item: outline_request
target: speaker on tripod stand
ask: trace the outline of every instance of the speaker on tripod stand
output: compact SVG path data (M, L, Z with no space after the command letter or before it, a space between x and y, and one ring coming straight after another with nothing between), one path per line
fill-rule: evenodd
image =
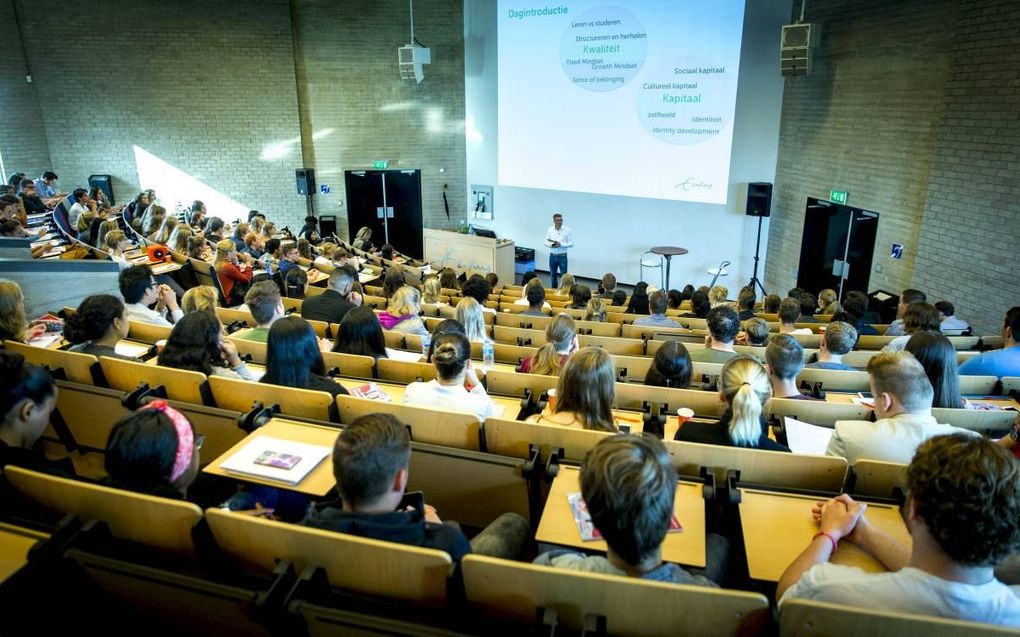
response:
M770 216L773 184L766 182L753 182L748 184L748 188L745 212L749 216L758 217L758 229L754 259L753 275L748 285L752 290L756 289L760 290L763 297L767 294L763 285L757 276L759 264L762 222L763 218Z

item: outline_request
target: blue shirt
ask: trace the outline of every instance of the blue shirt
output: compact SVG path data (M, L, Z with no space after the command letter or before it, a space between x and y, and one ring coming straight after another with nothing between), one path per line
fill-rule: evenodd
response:
M827 362L818 361L805 365L805 368L816 369L838 370L845 371L855 371L854 368L843 363Z
M299 267L298 263L289 261L285 259L280 259L278 266L278 270L281 274L285 276L288 271L293 268Z
M1012 347L990 351L965 361L959 368L959 373L965 375L980 375L995 376L999 378L1010 376L1020 376L1020 344Z
M40 178L33 181L37 191L37 195L41 198L51 198L58 194L54 188L44 183L44 181Z
M653 315L636 319L633 324L636 326L662 327L673 328L678 328L682 326L679 323L663 315Z

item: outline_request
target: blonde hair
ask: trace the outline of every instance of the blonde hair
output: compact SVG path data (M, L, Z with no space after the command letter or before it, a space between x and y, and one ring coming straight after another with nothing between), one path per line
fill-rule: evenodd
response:
M561 356L560 351L568 348L576 333L576 328L574 318L567 314L559 314L549 324L546 329L546 335L547 343L541 346L533 358L530 373L545 375L561 375Z
M425 303L435 304L440 302L439 296L441 296L441 285L438 276L430 276L425 279L422 285L422 302Z
M560 282L560 286L556 294L569 296L572 294L572 290L575 285L575 277L569 273L564 273L561 278Z
M823 289L819 294L818 300L821 312L825 314L831 314L840 311L842 309L838 301L837 293L832 289Z
M23 341L25 336L26 328L26 317L24 305L24 296L20 287L16 282L0 278L0 341L7 339Z
M198 311L208 311L215 312L217 305L217 292L215 288L211 286L197 286L186 291L181 300L181 309L186 314Z
M117 245L122 241L126 240L126 236L124 232L118 229L107 232L103 240L104 246L111 252L116 249Z
M173 232L179 224L179 221L177 217L173 215L165 215L160 226L154 234L153 242L160 244L166 244L169 240Z
M141 223L141 233L147 237L154 234L158 230L164 219L166 213L165 208L152 202L146 209L142 216Z
M599 297L593 297L588 302L585 311L584 320L588 321L605 322L607 319L607 312L604 300Z
M330 242L324 242L318 246L320 255L331 260L332 260L336 251L338 247L337 244Z
M355 243L366 240L370 239L372 235L372 229L366 226L359 229L355 237L354 241Z
M557 404L553 414L563 412L572 413L582 421L584 429L613 432L617 431L611 407L615 398L615 370L611 357L601 348L588 346L581 349L568 359L557 385Z
M729 436L734 445L746 447L756 446L763 433L762 419L763 405L770 395L771 387L765 367L754 357L743 355L729 359L723 366L720 377L720 390L730 407Z
M714 306L725 303L728 297L728 287L721 285L716 285L709 290L709 297L710 303Z
M194 235L190 226L185 223L178 223L171 234L168 240L168 248L175 252L186 254L187 250L188 238Z
M215 252L214 267L216 271L220 271L227 263L230 263L229 255L232 250L236 250L236 246L231 239L224 239L215 244L216 254Z
M397 289L393 294L389 301L387 311L394 316L406 316L417 315L420 309L420 302L421 298L420 293L416 288L406 285Z
M101 248L106 245L105 239L108 234L119 229L119 223L115 220L111 219L103 222L99 227L96 238L96 247Z
M488 339L485 329L485 324L483 316L482 307L474 298L466 297L460 301L456 307L456 319L461 323L464 328L467 339L472 342L486 342Z
M261 232L266 223L265 219L259 216L254 216L249 223L251 231L257 234Z

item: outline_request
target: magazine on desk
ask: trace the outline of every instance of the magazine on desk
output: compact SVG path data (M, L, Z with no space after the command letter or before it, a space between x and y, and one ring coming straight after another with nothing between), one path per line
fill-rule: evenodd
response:
M302 443L265 436L257 436L226 460L221 463L220 468L229 473L241 476L250 476L296 486L301 481L333 451L330 447Z
M585 503L580 492L568 493L566 497L570 506L577 529L583 541L594 541L603 539L600 533L593 523ZM671 517L667 533L682 532L683 528L678 519L674 513Z

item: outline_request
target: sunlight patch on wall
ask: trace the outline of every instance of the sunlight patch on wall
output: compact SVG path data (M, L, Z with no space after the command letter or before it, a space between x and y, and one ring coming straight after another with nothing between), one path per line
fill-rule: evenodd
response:
M178 206L188 208L195 199L205 202L210 215L217 216L229 221L240 218L246 219L249 206L241 203L221 193L198 179L140 147L135 145L134 152L139 183L143 189L154 189L161 205L171 212L177 210Z

